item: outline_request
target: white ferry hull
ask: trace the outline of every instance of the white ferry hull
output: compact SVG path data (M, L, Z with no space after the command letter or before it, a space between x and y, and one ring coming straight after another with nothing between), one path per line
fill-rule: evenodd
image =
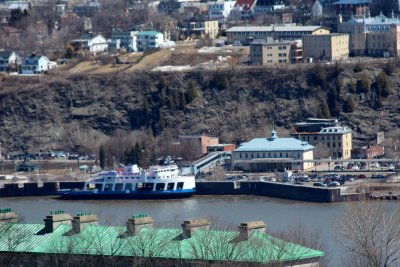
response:
M195 193L195 189L184 189L177 191L166 191L136 192L138 191L128 193L121 191L103 191L95 193L93 190L63 190L58 192L59 196L64 199L77 199L75 200L94 199L169 199L186 198L191 197Z

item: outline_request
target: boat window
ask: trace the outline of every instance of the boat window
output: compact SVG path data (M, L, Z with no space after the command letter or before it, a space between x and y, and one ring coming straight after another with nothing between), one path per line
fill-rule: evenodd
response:
M125 190L132 190L132 184L129 183L125 185Z
M174 190L174 185L176 184L172 183L168 183L167 188L167 190Z
M101 184L95 184L95 188L99 190L101 190L103 185Z
M111 191L113 187L113 184L106 184L104 188L104 191Z
M154 183L145 183L143 187L144 190L148 191L152 191L154 186Z
M177 190L182 190L183 188L184 182L181 182L177 183Z
M123 187L123 184L121 183L117 183L115 186L115 191L122 191Z
M156 186L156 191L163 191L165 187L165 183L157 183Z

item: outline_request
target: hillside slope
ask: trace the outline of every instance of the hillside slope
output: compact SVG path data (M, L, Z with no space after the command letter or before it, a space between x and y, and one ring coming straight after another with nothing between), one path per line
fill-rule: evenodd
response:
M400 69L393 65L386 76L393 90L387 95L382 93L376 77L384 70L388 69L386 65L376 66L355 72L353 66L304 66L295 68L254 68L241 69L233 67L228 71L175 73L135 72L128 74L114 74L86 76L57 73L35 78L29 77L0 77L0 141L8 151L23 150L35 151L46 148L66 147L79 148L84 140L87 147L96 146L105 138L120 131L130 131L144 129L151 126L156 135L162 135L167 131L171 135L184 134L207 133L220 137L223 142L240 142L255 136L265 136L272 123L281 128L290 129L291 124L310 116L329 116L336 117L356 131L355 136L360 141L370 138L377 129L389 132L396 130L400 123L399 73ZM350 94L356 103L350 113L347 102ZM361 82L366 76L371 88L363 89Z

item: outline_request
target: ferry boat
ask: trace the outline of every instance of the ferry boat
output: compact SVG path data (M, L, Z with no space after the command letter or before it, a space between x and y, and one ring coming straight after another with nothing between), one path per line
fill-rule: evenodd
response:
M186 176L180 175L180 171L177 165L157 166L152 166L147 170L141 169L136 165L131 166L125 166L121 169L110 171L103 171L94 176L90 181L85 182L83 189L58 190L58 195L65 199L161 199L191 197L195 191L195 176Z

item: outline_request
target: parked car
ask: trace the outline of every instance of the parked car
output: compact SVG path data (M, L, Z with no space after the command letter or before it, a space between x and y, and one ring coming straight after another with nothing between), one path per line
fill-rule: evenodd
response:
M340 183L335 181L331 182L328 184L328 187L336 187L340 186Z
M366 177L366 175L364 174L360 174L358 177L358 179L365 179Z
M319 187L327 187L327 185L321 182L316 182L312 184L314 185L312 186Z
M335 165L334 170L341 170L344 168L340 166L336 166Z

